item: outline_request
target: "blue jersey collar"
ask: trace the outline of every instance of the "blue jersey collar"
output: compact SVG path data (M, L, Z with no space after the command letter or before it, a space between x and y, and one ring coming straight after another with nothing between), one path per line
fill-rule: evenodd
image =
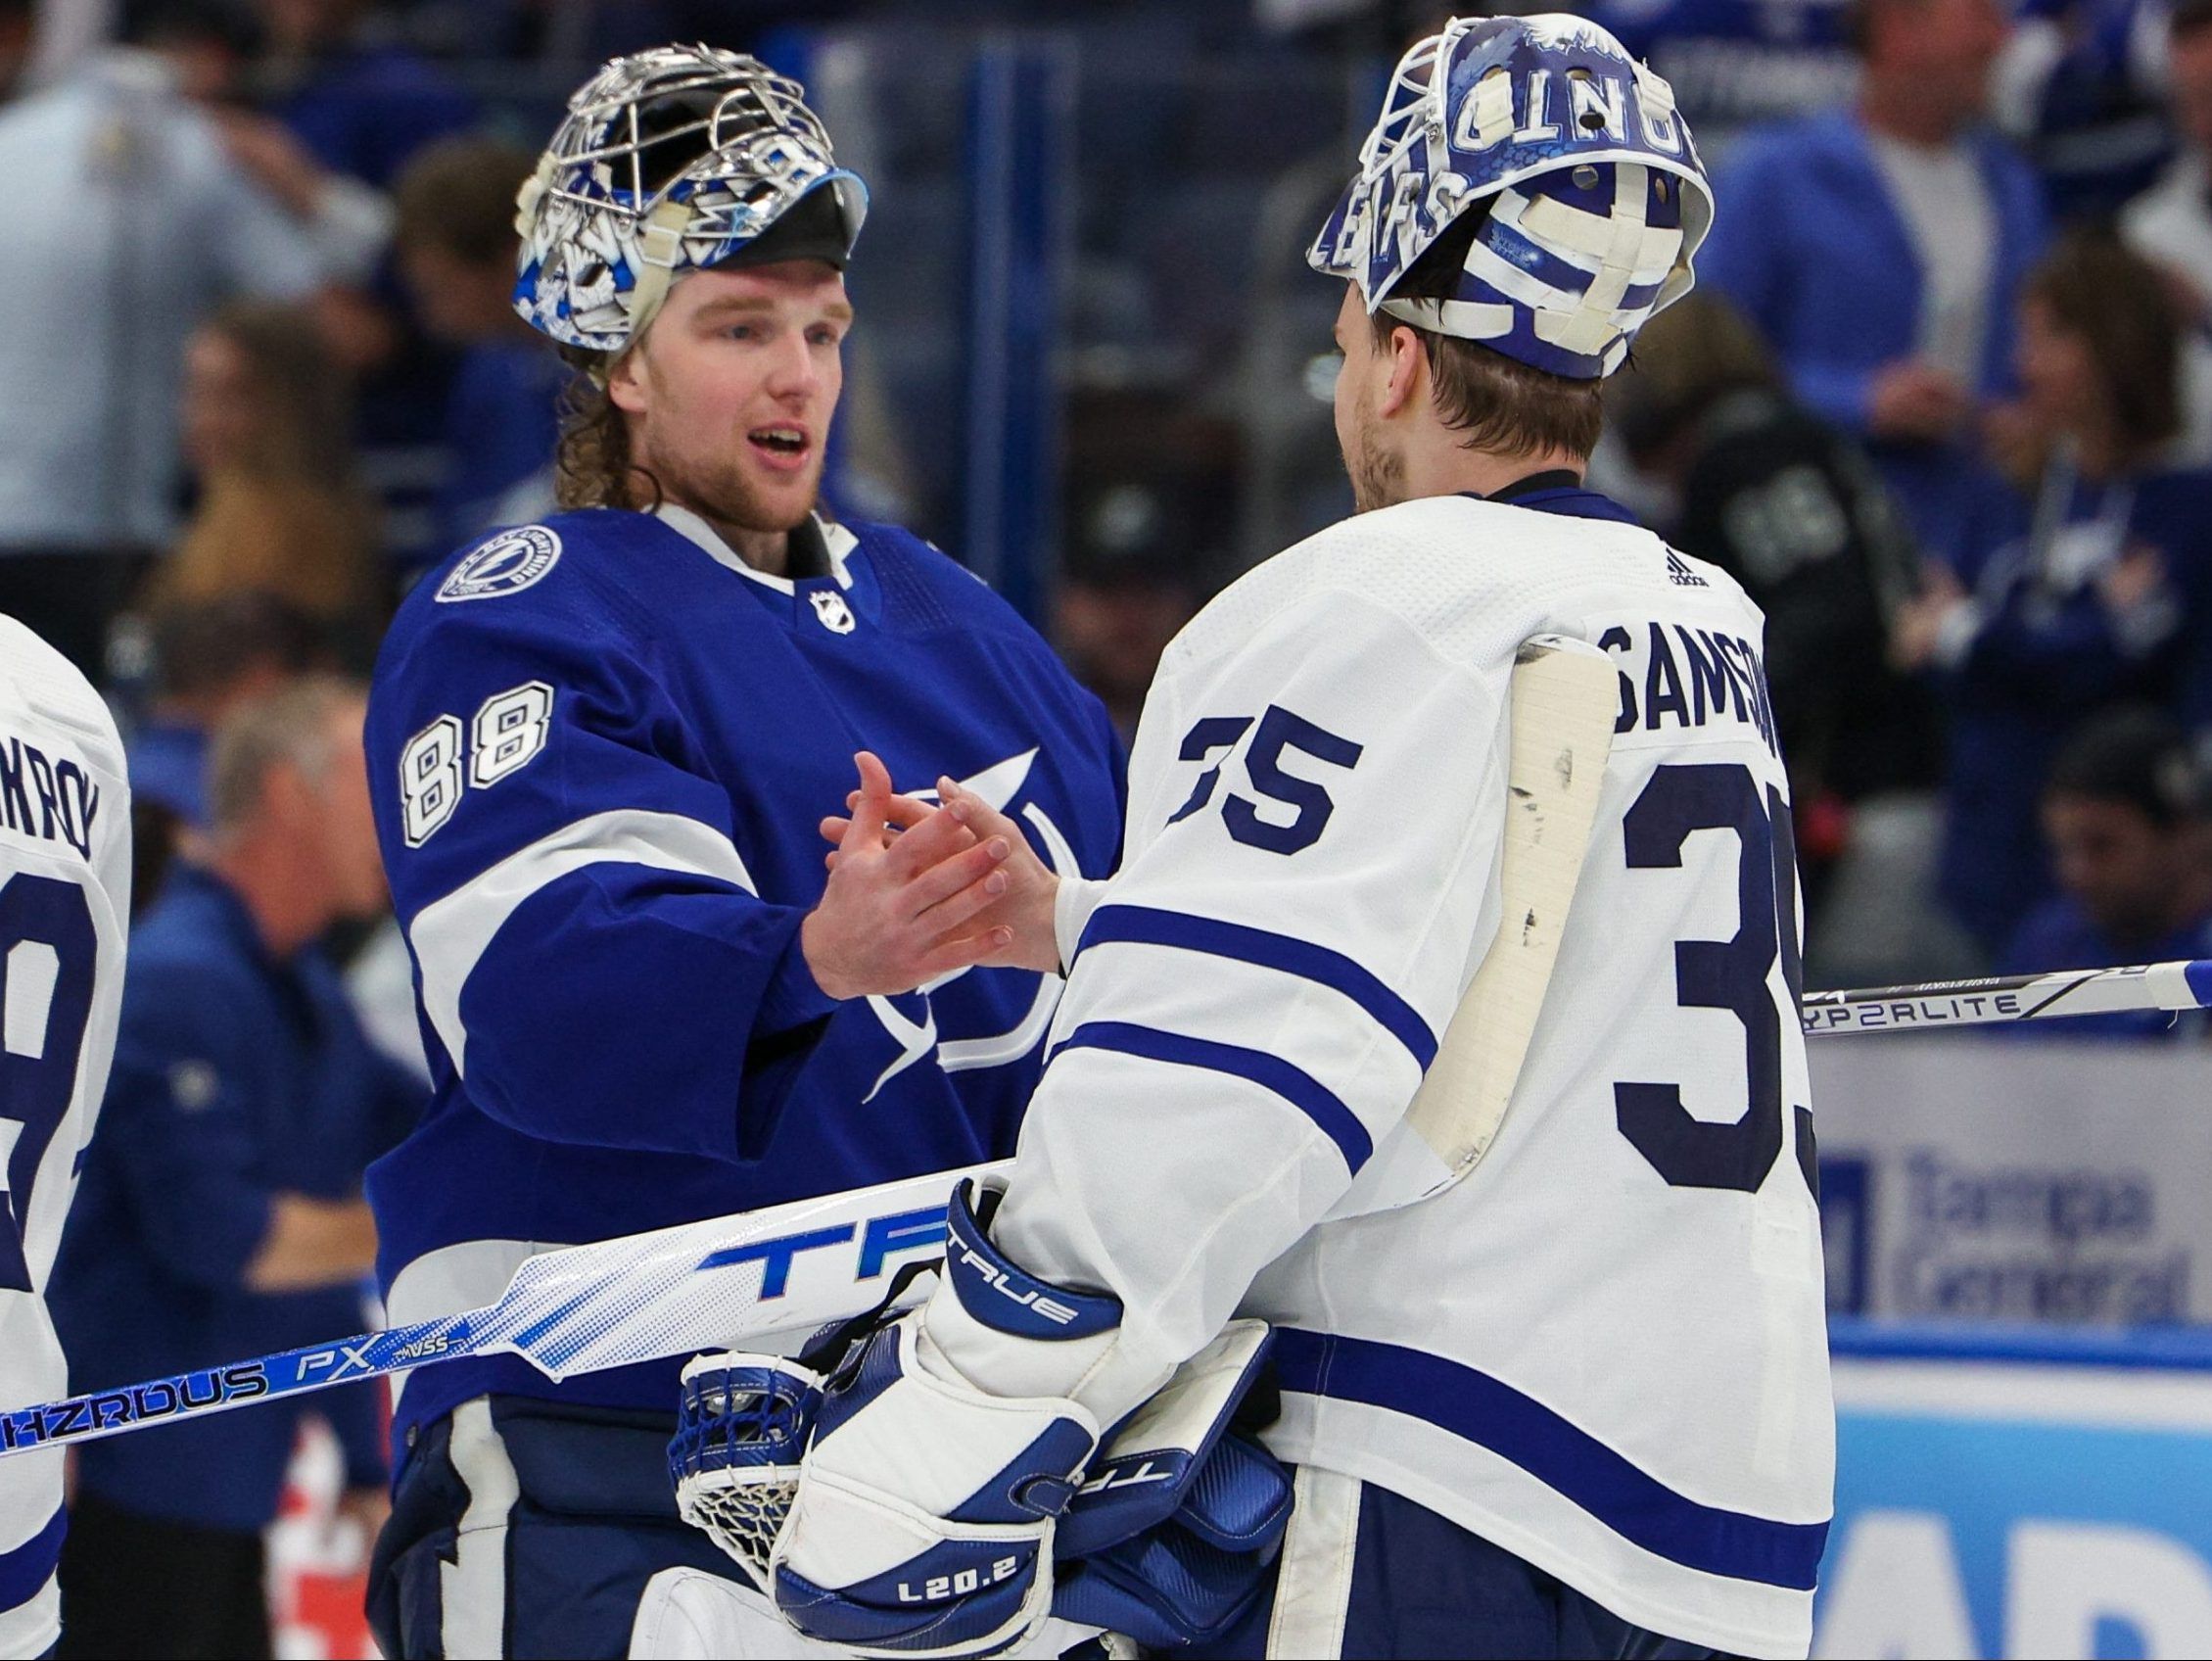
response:
M1541 512L1635 525L1640 523L1629 510L1601 494L1586 489L1579 476L1564 468L1544 470L1519 479L1488 495L1472 492L1457 493L1472 499L1505 503Z

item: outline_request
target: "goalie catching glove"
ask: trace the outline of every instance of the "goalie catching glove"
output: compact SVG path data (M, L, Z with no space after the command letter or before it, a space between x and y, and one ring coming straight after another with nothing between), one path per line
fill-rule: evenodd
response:
M997 1397L973 1386L930 1335L931 1319L962 1321L964 1353L972 1353L978 1325L1006 1354L992 1376L1080 1376L1112 1343L1121 1310L1114 1300L1038 1282L995 1250L965 1188L949 1207L948 1270L934 1303L857 1339L827 1377L778 1356L704 1355L684 1368L680 1426L670 1453L682 1514L715 1538L799 1633L866 1654L985 1657L1018 1645L1051 1614L1126 1634L1149 1645L1187 1643L1217 1631L1243 1611L1278 1546L1290 1508L1289 1475L1256 1443L1226 1433L1263 1362L1269 1337L1263 1322L1235 1322L1106 1439L1084 1406L1064 1396Z

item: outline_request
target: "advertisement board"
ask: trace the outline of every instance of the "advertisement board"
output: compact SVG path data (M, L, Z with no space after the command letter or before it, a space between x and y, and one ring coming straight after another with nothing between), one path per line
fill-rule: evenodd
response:
M2212 1072L2199 1046L2060 1042L1963 1036L1825 1039L1811 1046L1831 1309L1889 1317L2101 1323L2212 1321L2212 1209L2203 1199L2212 1170Z
M1834 1341L1838 1424L1837 1510L1816 1605L1815 1655L1841 1657L2126 1657L2212 1655L2212 1335L2178 1333L2140 1338L1883 1329L1839 1320Z

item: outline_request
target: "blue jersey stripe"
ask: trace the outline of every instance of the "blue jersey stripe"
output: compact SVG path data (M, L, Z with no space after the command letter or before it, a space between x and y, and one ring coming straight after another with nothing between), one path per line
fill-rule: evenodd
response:
M1154 944L1237 960L1288 973L1332 988L1353 1001L1401 1042L1425 1071L1435 1055L1438 1040L1417 1012L1377 976L1348 956L1315 943L1256 927L1153 907L1107 904L1093 913L1078 944L1078 954L1096 944L1113 942Z
M16 1547L0 1554L0 1612L16 1608L35 1598L55 1572L67 1527L67 1512L59 1508L39 1532Z
M1633 1543L1689 1569L1799 1590L1813 1589L1829 1524L1789 1524L1705 1505L1680 1495L1554 1411L1489 1375L1443 1357L1385 1343L1285 1328L1278 1331L1275 1353L1283 1389L1385 1408L1422 1420L1510 1460Z
M1263 1087L1303 1112L1337 1144L1350 1171L1356 1173L1372 1154L1372 1140L1350 1108L1312 1076L1275 1055L1127 1022L1096 1021L1079 1025L1054 1052L1085 1048L1110 1051L1240 1076Z

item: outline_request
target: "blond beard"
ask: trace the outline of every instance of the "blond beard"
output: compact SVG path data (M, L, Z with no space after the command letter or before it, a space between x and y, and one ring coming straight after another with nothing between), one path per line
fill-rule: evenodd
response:
M805 497L806 506L792 514L770 509L734 465L717 476L678 469L663 462L643 461L634 464L634 470L648 475L662 498L685 507L714 523L760 535L784 535L804 522L818 507L824 463L819 457ZM651 500L650 492L642 499Z
M1395 504L1403 498L1404 458L1382 448L1377 431L1378 423L1363 414L1356 422L1356 454L1348 453L1343 458L1354 493L1355 512L1363 513Z

